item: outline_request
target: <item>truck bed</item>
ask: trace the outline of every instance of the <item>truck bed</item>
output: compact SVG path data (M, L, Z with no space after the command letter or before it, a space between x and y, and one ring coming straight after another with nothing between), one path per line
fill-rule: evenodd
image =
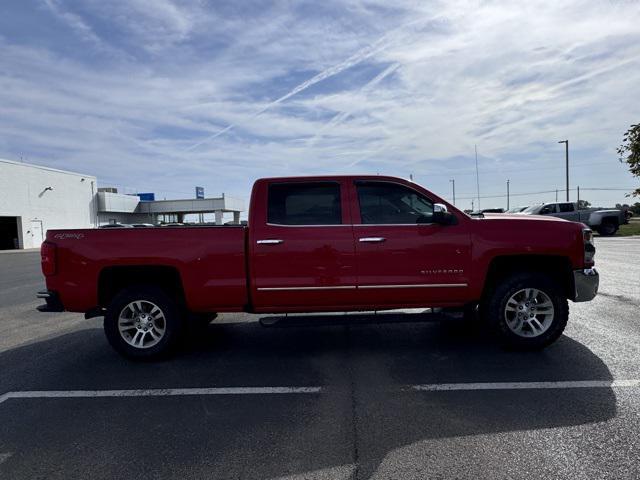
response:
M66 310L84 312L99 305L98 291L116 274L135 275L135 267L153 265L160 272L171 272L179 276L184 292L184 299L190 311L241 310L248 301L247 285L246 246L247 226L191 226L187 227L170 227L52 230L47 233L47 240L55 244L58 269L57 274L47 277L47 288L61 293L60 300Z

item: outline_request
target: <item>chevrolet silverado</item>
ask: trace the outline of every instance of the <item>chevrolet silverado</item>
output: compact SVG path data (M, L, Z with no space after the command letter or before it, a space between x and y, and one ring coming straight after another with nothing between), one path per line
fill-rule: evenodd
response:
M129 358L155 358L169 353L175 345L189 320L208 321L219 312L251 312L256 313L361 311L424 307L464 310L467 317L486 324L508 348L531 350L547 346L561 336L568 319L568 301L588 301L596 296L599 278L594 266L595 249L591 230L583 224L550 217L503 214L472 218L433 193L412 182L387 176L329 176L259 179L252 189L248 226L194 226L65 230L49 230L40 252L47 289L37 295L47 301L40 310L83 312L87 318L104 315L104 329L110 345Z

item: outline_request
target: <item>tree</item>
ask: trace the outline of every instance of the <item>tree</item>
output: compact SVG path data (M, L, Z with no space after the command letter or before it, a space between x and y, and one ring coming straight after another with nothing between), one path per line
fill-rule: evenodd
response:
M591 203L589 201L585 200L579 200L578 205L578 209L580 210L587 209L591 207Z
M628 164L629 170L635 177L640 177L640 124L631 125L623 137L623 142L617 149L620 161ZM635 196L640 196L640 188L638 188L631 193Z

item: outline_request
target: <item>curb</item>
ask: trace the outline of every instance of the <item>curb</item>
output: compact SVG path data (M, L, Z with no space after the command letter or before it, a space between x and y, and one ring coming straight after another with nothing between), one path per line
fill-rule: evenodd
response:
M18 249L4 250L0 250L0 255L5 254L21 254L39 252L41 248L30 248L28 249Z

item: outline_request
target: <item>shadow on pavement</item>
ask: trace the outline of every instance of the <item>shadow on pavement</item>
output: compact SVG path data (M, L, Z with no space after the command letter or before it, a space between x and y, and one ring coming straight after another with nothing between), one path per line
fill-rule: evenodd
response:
M12 479L44 476L48 478L134 478L271 478L358 464L358 478L369 478L391 451L422 440L570 426L605 421L616 415L616 396L611 388L596 389L451 392L413 392L406 385L430 383L585 380L612 380L606 365L586 347L566 336L541 353L506 353L483 336L468 330L460 323L388 323L374 326L364 322L308 327L299 318L291 328L262 328L258 323L214 324L191 341L189 346L169 361L148 364L130 363L112 352L98 329L83 330L0 354L3 375L0 379L0 391L30 390L125 389L231 386L324 386L326 391L317 395L297 395L107 399L10 400L0 406L0 452L16 452L2 466ZM143 446L144 454L132 462L132 453Z

